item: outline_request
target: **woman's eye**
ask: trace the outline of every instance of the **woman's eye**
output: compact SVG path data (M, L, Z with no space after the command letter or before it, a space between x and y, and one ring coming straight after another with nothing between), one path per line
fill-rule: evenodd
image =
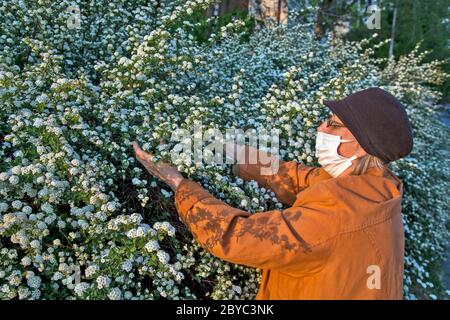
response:
M342 124L334 122L331 122L331 126L335 127L339 127L339 128L343 126Z

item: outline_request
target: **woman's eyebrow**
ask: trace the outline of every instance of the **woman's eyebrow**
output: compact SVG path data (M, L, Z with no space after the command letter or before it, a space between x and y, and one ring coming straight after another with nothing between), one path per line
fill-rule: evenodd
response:
M337 124L342 125L344 125L342 122L335 120L336 119L332 117L331 120L332 121Z

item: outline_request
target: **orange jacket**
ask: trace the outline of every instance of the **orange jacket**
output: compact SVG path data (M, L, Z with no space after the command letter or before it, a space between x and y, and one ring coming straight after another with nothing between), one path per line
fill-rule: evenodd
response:
M259 185L271 189L280 201L292 207L284 210L276 210L253 214L232 207L213 196L193 180L184 179L175 192L175 204L182 220L205 250L226 261L262 269L262 280L256 299L403 299L403 276L404 234L401 212L402 182L388 169L370 168L366 174L358 176L346 176L334 178L321 168L305 166L296 162L281 162L277 174L266 176L260 176L260 165L238 165L238 174L244 179L257 181Z

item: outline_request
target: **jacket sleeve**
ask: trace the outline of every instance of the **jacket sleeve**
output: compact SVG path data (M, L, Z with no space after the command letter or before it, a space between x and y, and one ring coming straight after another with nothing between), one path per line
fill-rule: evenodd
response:
M287 205L291 205L295 202L297 194L309 186L322 180L331 178L331 176L324 170L320 167L315 167L307 166L297 162L293 161L286 162L279 160L279 166L274 168L278 170L272 170L272 174L268 175L262 175L260 170L264 167L259 162L255 164L239 164L235 166L234 173L238 175L245 180L254 180L258 182L259 186L267 188L272 190L280 201Z
M191 180L184 179L177 188L175 195L175 203L181 219L204 249L220 259L230 262L257 268L268 268L294 275L315 273L321 270L332 250L339 225L337 216L327 209L333 207L333 199L325 190L318 195L317 205L305 201L304 207L293 207L282 211L276 210L252 214L232 207L217 199L195 182Z

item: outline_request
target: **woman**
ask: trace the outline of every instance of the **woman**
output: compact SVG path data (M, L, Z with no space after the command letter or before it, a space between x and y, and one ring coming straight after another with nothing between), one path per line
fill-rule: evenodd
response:
M175 192L175 203L181 218L202 246L213 255L230 262L262 269L262 281L256 299L403 299L403 275L404 235L401 212L402 183L388 168L389 163L410 154L413 144L411 127L403 107L391 94L379 88L370 88L351 95L340 101L323 101L333 112L332 117L323 122L317 129L316 152L321 167L309 167L296 162L280 162L278 171L270 175L260 175L261 164L246 164L234 165L233 171L244 179L257 181L260 186L271 189L280 201L290 208L253 214L234 208L217 199L195 182L182 177L175 167L163 163L153 164L151 154L145 153L134 143L137 158L151 173L169 184ZM250 152L256 152L254 148L246 147L247 160Z

